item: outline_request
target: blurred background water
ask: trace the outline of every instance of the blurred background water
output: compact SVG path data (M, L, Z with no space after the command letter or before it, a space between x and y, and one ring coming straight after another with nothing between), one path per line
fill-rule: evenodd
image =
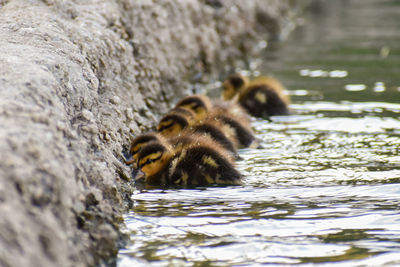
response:
M250 73L272 74L283 82L291 94L293 115L273 118L271 122L260 120L253 120L253 126L262 143L263 149L244 149L239 152L244 160L238 162L238 168L246 177L244 186L185 189L138 189L133 196L134 206L124 219L132 241L119 252L118 266L253 266L268 264L274 266L293 264L300 266L400 266L400 74L400 0L318 0L312 2L304 17L304 25L297 28L285 42L269 42L264 56L250 64Z

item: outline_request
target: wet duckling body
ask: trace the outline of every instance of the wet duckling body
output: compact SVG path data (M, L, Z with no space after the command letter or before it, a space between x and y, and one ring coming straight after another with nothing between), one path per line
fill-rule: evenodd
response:
M251 82L247 82L246 78L243 78L242 83L237 82L236 79L240 79L240 75L235 75L234 78L230 77L224 82L224 89L222 94L225 99L229 99L236 97L239 102L251 116L267 118L276 115L289 115L289 110L288 106L290 102L289 98L284 93L284 88L280 82L270 77L264 77L258 78ZM237 91L237 96L226 92L233 92Z
M232 163L226 155L224 150L220 150L213 142L203 141L198 141L176 152L163 144L158 142L152 142L147 145L139 152L138 159L138 166L145 175L145 183L153 185L200 186L214 184L241 184L242 175L235 169Z

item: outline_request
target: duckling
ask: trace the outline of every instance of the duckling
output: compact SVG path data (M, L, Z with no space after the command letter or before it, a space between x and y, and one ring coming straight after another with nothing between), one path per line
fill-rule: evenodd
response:
M171 162L171 160L174 155L172 148L168 145L157 141L153 141L146 144L140 151L137 158L137 163L138 167L144 175L143 177L146 183L152 185L168 185L168 166Z
M205 95L201 95L197 94L199 95L193 95L185 97L178 102L175 107L180 107L192 110L195 114L197 122L205 118L207 114L212 107L212 104L210 99Z
M212 103L208 97L204 95L194 95L186 97L179 101L176 107L184 107L190 109L197 114L197 120L207 120L209 121L213 119L221 122L219 126L228 125L231 129L231 133L225 134L231 139L231 143L224 140L217 136L213 137L223 143L225 147L233 152L230 143L239 144L239 147L247 147L254 143L255 139L249 126L249 118L247 117L243 108L235 103L221 102L216 102ZM233 79L233 84L236 85L239 83ZM243 81L243 85L247 84L247 81ZM214 115L206 115L211 113Z
M229 153L234 157L238 159L237 148L236 150L237 145L233 142L236 140L232 137L233 133L230 128L225 125L217 120L207 120L194 125L188 130L187 134L191 135L192 134L198 134L206 136L212 140L219 144Z
M189 126L193 124L196 120L196 114L191 109L187 109L182 107L176 107L172 109L162 118L157 126L157 131L167 138L175 136Z
M169 144L171 144L173 148L176 153L195 144L205 143L213 147L217 150L224 154L227 159L232 163L235 161L237 155L228 150L220 143L216 140L210 134L199 131L200 132L192 131L184 131L182 134L176 137L168 139Z
M152 185L174 185L185 186L217 184L225 185L226 184L240 184L243 176L236 170L233 164L226 155L224 150L220 150L215 143L203 140L196 142L178 151L172 150L168 145L155 141L148 144L139 152L138 159L138 166L144 174L145 182Z
M245 76L238 74L231 74L223 83L223 87L222 98L225 100L232 100L230 99L238 100L234 98L239 96L239 92L243 91L249 83L249 79Z
M230 102L226 101L213 101L214 108L209 113L207 119L217 120L231 129L231 138L233 138L235 144L238 144L237 148L252 147L254 148L259 146L259 140L256 138L250 125L250 119L243 107L237 103Z
M228 151L235 157L238 157L236 148L237 146L234 142L235 140L233 130L219 121L214 119L204 120L194 123L186 117L181 114L175 112L165 115L161 120L157 127L157 130L160 134L168 139L171 139L178 136L186 136L196 134L206 135L207 136L218 143ZM205 114L200 115L203 117Z
M168 114L173 114L171 113L178 114L179 114L185 117L189 122L194 123L196 120L196 115L194 111L193 110L182 107L175 107L169 111Z
M142 148L144 146L153 141L156 141L161 143L165 143L167 142L165 138L161 135L157 133L153 132L142 134L132 140L130 149L129 151L131 158L125 162L128 165L135 164L137 161L138 154Z
M238 103L237 102L214 99L212 105L213 103L213 107L212 109L209 113L216 113L228 114L235 117L236 118L247 125L250 125L250 117L246 110Z
M253 116L267 118L274 115L285 115L289 114L288 104L290 103L289 97L283 93L284 89L283 85L275 79L270 77L261 77L249 82L246 81L247 78L243 77L242 82L238 82L240 75L229 76L224 83L224 89L222 95L225 99L232 99L236 95L231 93L226 93L236 90L239 103Z
M162 135L167 138L173 137L179 135L182 131L190 126L193 122L187 117L179 113L173 112L169 113L162 118L157 126L157 131Z
M213 112L209 114L209 120L215 120L221 122L224 126L229 128L228 132L230 133L229 137L233 142L236 146L236 148L241 148L250 147L254 148L258 147L259 143L258 139L255 136L247 120L242 118L238 116L234 116L228 112L223 113L218 111L217 112Z

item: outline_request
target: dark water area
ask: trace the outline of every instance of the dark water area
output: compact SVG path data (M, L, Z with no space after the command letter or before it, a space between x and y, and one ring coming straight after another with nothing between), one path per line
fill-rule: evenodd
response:
M254 60L247 72L251 74L271 74L283 82L291 95L293 115L273 118L272 122L256 119L251 123L262 143L263 149L244 149L239 152L243 160L237 162L238 168L246 177L244 186L185 189L138 189L132 197L135 206L124 218L132 241L119 253L118 266L285 266L400 266L400 30L400 0L329 0L312 2L304 17L304 24L296 29L285 42L268 43L262 58Z

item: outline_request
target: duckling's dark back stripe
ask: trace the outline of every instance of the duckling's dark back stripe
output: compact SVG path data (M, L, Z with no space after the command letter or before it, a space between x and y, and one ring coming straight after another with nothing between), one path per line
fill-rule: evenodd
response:
M240 104L252 115L258 117L266 117L274 115L286 115L289 113L287 104L281 98L277 92L272 88L265 85L255 85L250 87L246 90L247 94L243 96L240 100ZM261 94L265 95L266 103L259 102L257 95Z
M231 163L216 151L207 146L195 146L197 147L192 147L187 150L185 156L177 164L174 173L171 174L169 183L174 184L185 175L186 183L188 185L205 185L213 183L224 184L239 184L242 176L234 167Z
M251 131L245 127L239 122L231 117L221 114L217 116L216 117L216 118L225 124L226 124L235 130L237 138L241 146L247 147L251 145L255 138Z
M235 154L236 154L236 150L232 142L222 131L215 126L211 124L207 123L203 123L203 124L196 125L193 129L194 132L202 134L206 134L210 135L212 139L213 139L218 143L222 145L225 149Z
M207 108L206 106L206 102L205 104L202 98L195 96L189 96L184 98L175 105L178 107L183 106L191 104L195 104L193 107L193 109L198 109L196 108L202 107Z
M160 125L164 122L170 120L174 122L179 124L182 128L182 129L187 127L189 124L188 120L183 116L179 114L168 114L162 118L159 124ZM160 132L173 126L173 123L165 125L159 127L157 130Z

